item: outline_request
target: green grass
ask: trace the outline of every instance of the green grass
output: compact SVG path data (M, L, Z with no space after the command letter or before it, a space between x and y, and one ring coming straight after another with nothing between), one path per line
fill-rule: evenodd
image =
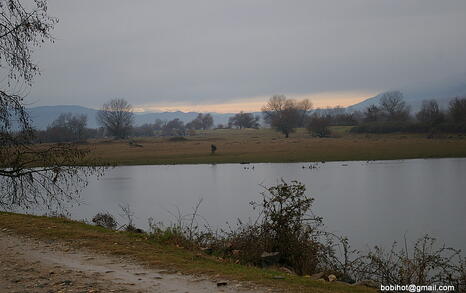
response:
M259 285L284 289L288 292L376 292L376 291L365 287L353 286L341 283L329 283L311 280L309 278L285 274L278 271L235 264L227 260L220 260L214 257L168 244L164 244L150 239L146 235L124 232L117 232L71 220L60 218L53 218L0 212L0 228L7 228L19 234L24 234L39 239L51 240L64 242L75 248L86 248L101 253L113 255L123 255L131 257L140 263L159 268L175 269L184 273L202 274L243 281L251 281ZM280 280L272 279L278 275L286 277Z

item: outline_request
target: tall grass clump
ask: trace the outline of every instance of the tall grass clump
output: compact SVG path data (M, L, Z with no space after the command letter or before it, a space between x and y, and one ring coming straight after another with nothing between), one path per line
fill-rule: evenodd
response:
M202 203L202 199L200 199L193 208L193 210L191 214L184 215L178 210L175 223L167 226L160 222L155 222L153 218L148 218L149 230L148 235L154 240L165 243L171 243L191 250L210 248L207 250L212 251L211 247L221 247L224 239L221 235L213 231L205 220L203 226L200 222L202 218L199 214L199 209Z

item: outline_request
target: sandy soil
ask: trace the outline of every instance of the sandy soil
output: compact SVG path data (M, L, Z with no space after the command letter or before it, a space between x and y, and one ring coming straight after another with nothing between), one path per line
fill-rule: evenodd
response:
M218 280L200 276L184 275L178 272L149 269L135 263L128 259L111 256L98 255L89 251L72 249L57 242L45 242L16 235L10 231L3 229L0 233L0 292L36 292L40 293L79 292L85 293L98 292L203 292L271 292L271 290L260 289L249 283Z

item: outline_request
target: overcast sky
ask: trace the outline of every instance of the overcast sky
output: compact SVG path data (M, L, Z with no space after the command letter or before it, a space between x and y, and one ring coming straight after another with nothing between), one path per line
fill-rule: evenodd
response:
M61 19L54 31L56 42L37 50L36 58L43 74L37 78L28 98L35 105L75 104L97 108L104 102L115 97L125 98L139 109L200 110L216 111L257 110L269 96L277 93L297 97L311 97L317 105L351 104L384 90L399 88L408 84L425 84L466 73L466 1L412 0L271 1L237 0L187 1L49 0L49 13Z

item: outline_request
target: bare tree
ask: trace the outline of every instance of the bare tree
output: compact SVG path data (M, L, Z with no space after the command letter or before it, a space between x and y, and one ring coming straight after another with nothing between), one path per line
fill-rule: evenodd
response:
M80 141L86 138L85 134L86 130L87 120L87 116L83 114L61 113L51 124L47 129L46 134L48 141L63 142L73 142Z
M298 110L300 114L300 116L298 124L299 127L305 127L306 119L310 111L312 110L313 106L312 102L308 99L303 99L297 103Z
M2 0L0 4L0 67L9 71L8 77L14 81L25 81L31 84L34 76L39 73L39 69L32 59L33 49L38 46L47 41L53 41L51 31L59 19L51 17L47 14L47 0L37 0L24 6L21 0Z
M430 126L434 126L444 121L444 116L442 112L441 112L438 104L437 101L433 100L428 100L430 101L423 101L421 109L416 115L416 118L421 122L429 125Z
M380 108L377 106L373 104L366 108L363 114L364 118L363 117L364 122L376 122L381 120L381 116L382 112Z
M449 107L449 114L454 123L466 123L466 97L457 97L451 101Z
M183 121L182 121L178 118L176 118L170 121L169 121L163 125L162 130L162 135L169 136L184 136L186 132L185 131L186 129Z
M99 169L90 167L76 167L80 165L87 165L85 160L87 151L68 144L55 145L39 148L32 146L33 134L29 117L25 109L23 97L11 91L11 83L25 83L32 86L33 77L39 73L39 69L32 59L33 49L48 41L54 41L50 33L58 20L47 15L47 0L35 0L24 5L18 0L0 1L0 68L7 72L7 85L0 90L0 207L5 209L20 207L27 209L37 205L56 208L68 200L73 200L79 189L87 184L87 176Z
M405 121L409 119L410 110L403 98L403 94L399 91L390 91L382 94L380 98L380 109L382 110L386 120L389 121Z
M198 130L200 129L205 130L210 129L213 125L213 118L211 114L209 113L205 114L199 113L197 117L187 124L186 127L190 129L194 129Z
M273 128L281 132L288 138L290 133L294 133L295 128L299 126L300 116L299 108L294 100L288 99L283 95L273 95L270 99L266 105L262 109L264 121L268 124Z
M133 127L132 131L132 135L135 136L139 137L140 136L153 136L155 131L154 124L152 124L146 123L138 127Z
M113 99L108 102L104 104L101 109L97 114L97 120L110 134L116 138L123 139L128 136L133 125L134 119L134 115L132 106L124 99Z
M153 125L154 130L157 131L161 131L163 127L166 123L167 122L160 120L162 119L156 119Z
M314 135L318 137L326 137L330 135L330 129L329 127L333 118L329 115L319 115L318 113L314 113L314 114L310 116L307 120L308 120L306 127L309 132Z
M242 110L241 112L229 118L229 123L228 123L230 127L232 126L236 127L240 129L245 128L259 128L259 122L258 122L260 118L257 116L255 116L251 113L244 113Z
M209 113L208 113L204 115L202 119L202 129L205 130L212 128L212 127L214 123L212 115Z

